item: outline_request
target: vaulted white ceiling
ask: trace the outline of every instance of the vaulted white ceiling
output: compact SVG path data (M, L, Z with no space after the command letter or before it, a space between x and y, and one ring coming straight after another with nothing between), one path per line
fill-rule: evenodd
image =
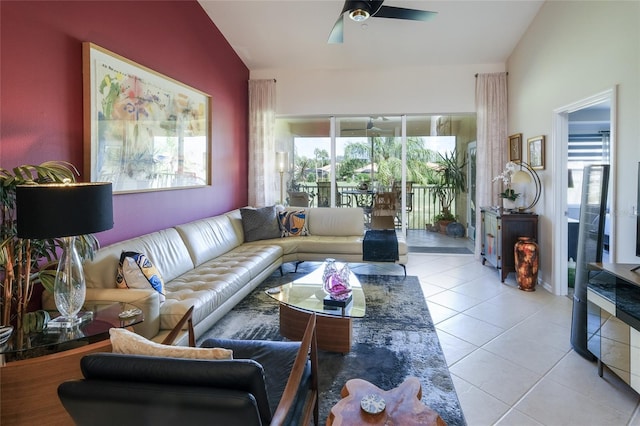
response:
M344 44L327 44L327 38L345 2L338 0L254 0L221 1L217 0L199 0L200 4L251 71L275 69L367 69L371 68L441 66L471 64L495 64L504 63L543 4L544 0L519 0L487 1L477 0L419 1L385 0L385 5L433 11L438 13L434 20L426 22L407 21L392 19L370 18L363 23L357 23L345 17Z

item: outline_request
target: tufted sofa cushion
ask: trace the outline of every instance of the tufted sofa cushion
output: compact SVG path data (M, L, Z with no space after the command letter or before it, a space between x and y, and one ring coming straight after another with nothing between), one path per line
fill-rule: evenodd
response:
M186 273L166 284L167 301L160 306L161 329L172 329L191 306L194 306L193 320L196 325L255 278L257 278L260 272L266 270L282 257L282 249L274 245L255 245L247 246L243 245L215 258L201 264L196 268Z
M364 213L362 208L308 208L308 228L311 236L351 236L358 235L362 236L364 233Z
M169 281L194 268L188 249L175 228L170 228L120 242L100 249L91 262L85 262L84 269L87 288L115 288L117 269L121 253L125 251L132 251L145 254L156 267L165 281Z
M198 266L207 261L223 254L239 246L243 243L243 234L239 234L227 215L220 215L213 217L204 219L176 226L175 228L183 239L187 246L194 265Z

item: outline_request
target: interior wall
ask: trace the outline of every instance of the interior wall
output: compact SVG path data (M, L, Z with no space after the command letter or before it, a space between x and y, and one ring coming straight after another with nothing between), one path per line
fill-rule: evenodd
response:
M89 41L211 95L213 100L212 113L212 186L204 188L114 195L114 229L97 235L102 245L247 205L247 127L248 105L247 82L250 73L196 1L30 1L0 2L0 166L7 169L23 164L37 164L49 160L65 160L81 168L83 161L82 41Z
M273 78L277 79L277 116L319 115L367 115L371 114L398 115L402 114L471 113L475 112L475 73L504 72L505 64L473 64L459 66L366 70L342 70L334 69L290 70L280 69L251 71L251 79Z
M616 166L614 203L612 213L616 219L615 250L618 262L638 263L635 254L635 218L632 209L636 199L637 163L640 159L639 128L640 106L640 1L553 2L545 3L508 60L509 122L509 133L523 133L523 140L538 135L548 136L545 154L546 169L539 172L543 186L541 199L535 209L540 215L539 241L541 248L541 278L557 292L558 288L553 281L552 259L562 254L554 252L553 237L561 224L553 223L553 216L556 209L554 191L564 190L553 179L553 168L559 141L552 140L553 111L617 86L617 150L613 159Z

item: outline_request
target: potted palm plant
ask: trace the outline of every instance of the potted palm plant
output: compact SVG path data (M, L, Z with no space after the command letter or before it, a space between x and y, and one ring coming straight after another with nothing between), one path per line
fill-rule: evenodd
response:
M40 282L52 291L55 269L51 270L51 265L57 263L60 241L56 239L40 240L23 240L17 237L16 216L15 212L16 190L17 185L75 181L79 173L72 164L61 161L51 161L36 165L23 165L10 170L0 168L0 326L14 325L16 330L23 331L23 319L29 310L34 309L29 305L36 283ZM97 240L90 234L79 239L79 250L82 257L91 257L97 246ZM46 215L46 211L42 211L43 219Z
M455 214L451 209L453 202L459 194L465 191L466 187L466 176L465 172L466 160L458 158L457 149L443 154L439 153L439 157L436 162L435 173L436 182L433 188L433 192L434 200L438 201L440 205L440 213L433 218L439 225L441 232L445 233L448 225L458 219Z

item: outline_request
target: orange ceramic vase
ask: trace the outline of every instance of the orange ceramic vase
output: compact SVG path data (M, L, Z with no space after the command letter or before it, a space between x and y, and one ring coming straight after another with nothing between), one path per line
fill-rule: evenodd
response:
M518 240L514 246L514 251L516 276L519 289L526 291L535 291L535 286L537 282L539 260L538 245L531 237L519 237Z

